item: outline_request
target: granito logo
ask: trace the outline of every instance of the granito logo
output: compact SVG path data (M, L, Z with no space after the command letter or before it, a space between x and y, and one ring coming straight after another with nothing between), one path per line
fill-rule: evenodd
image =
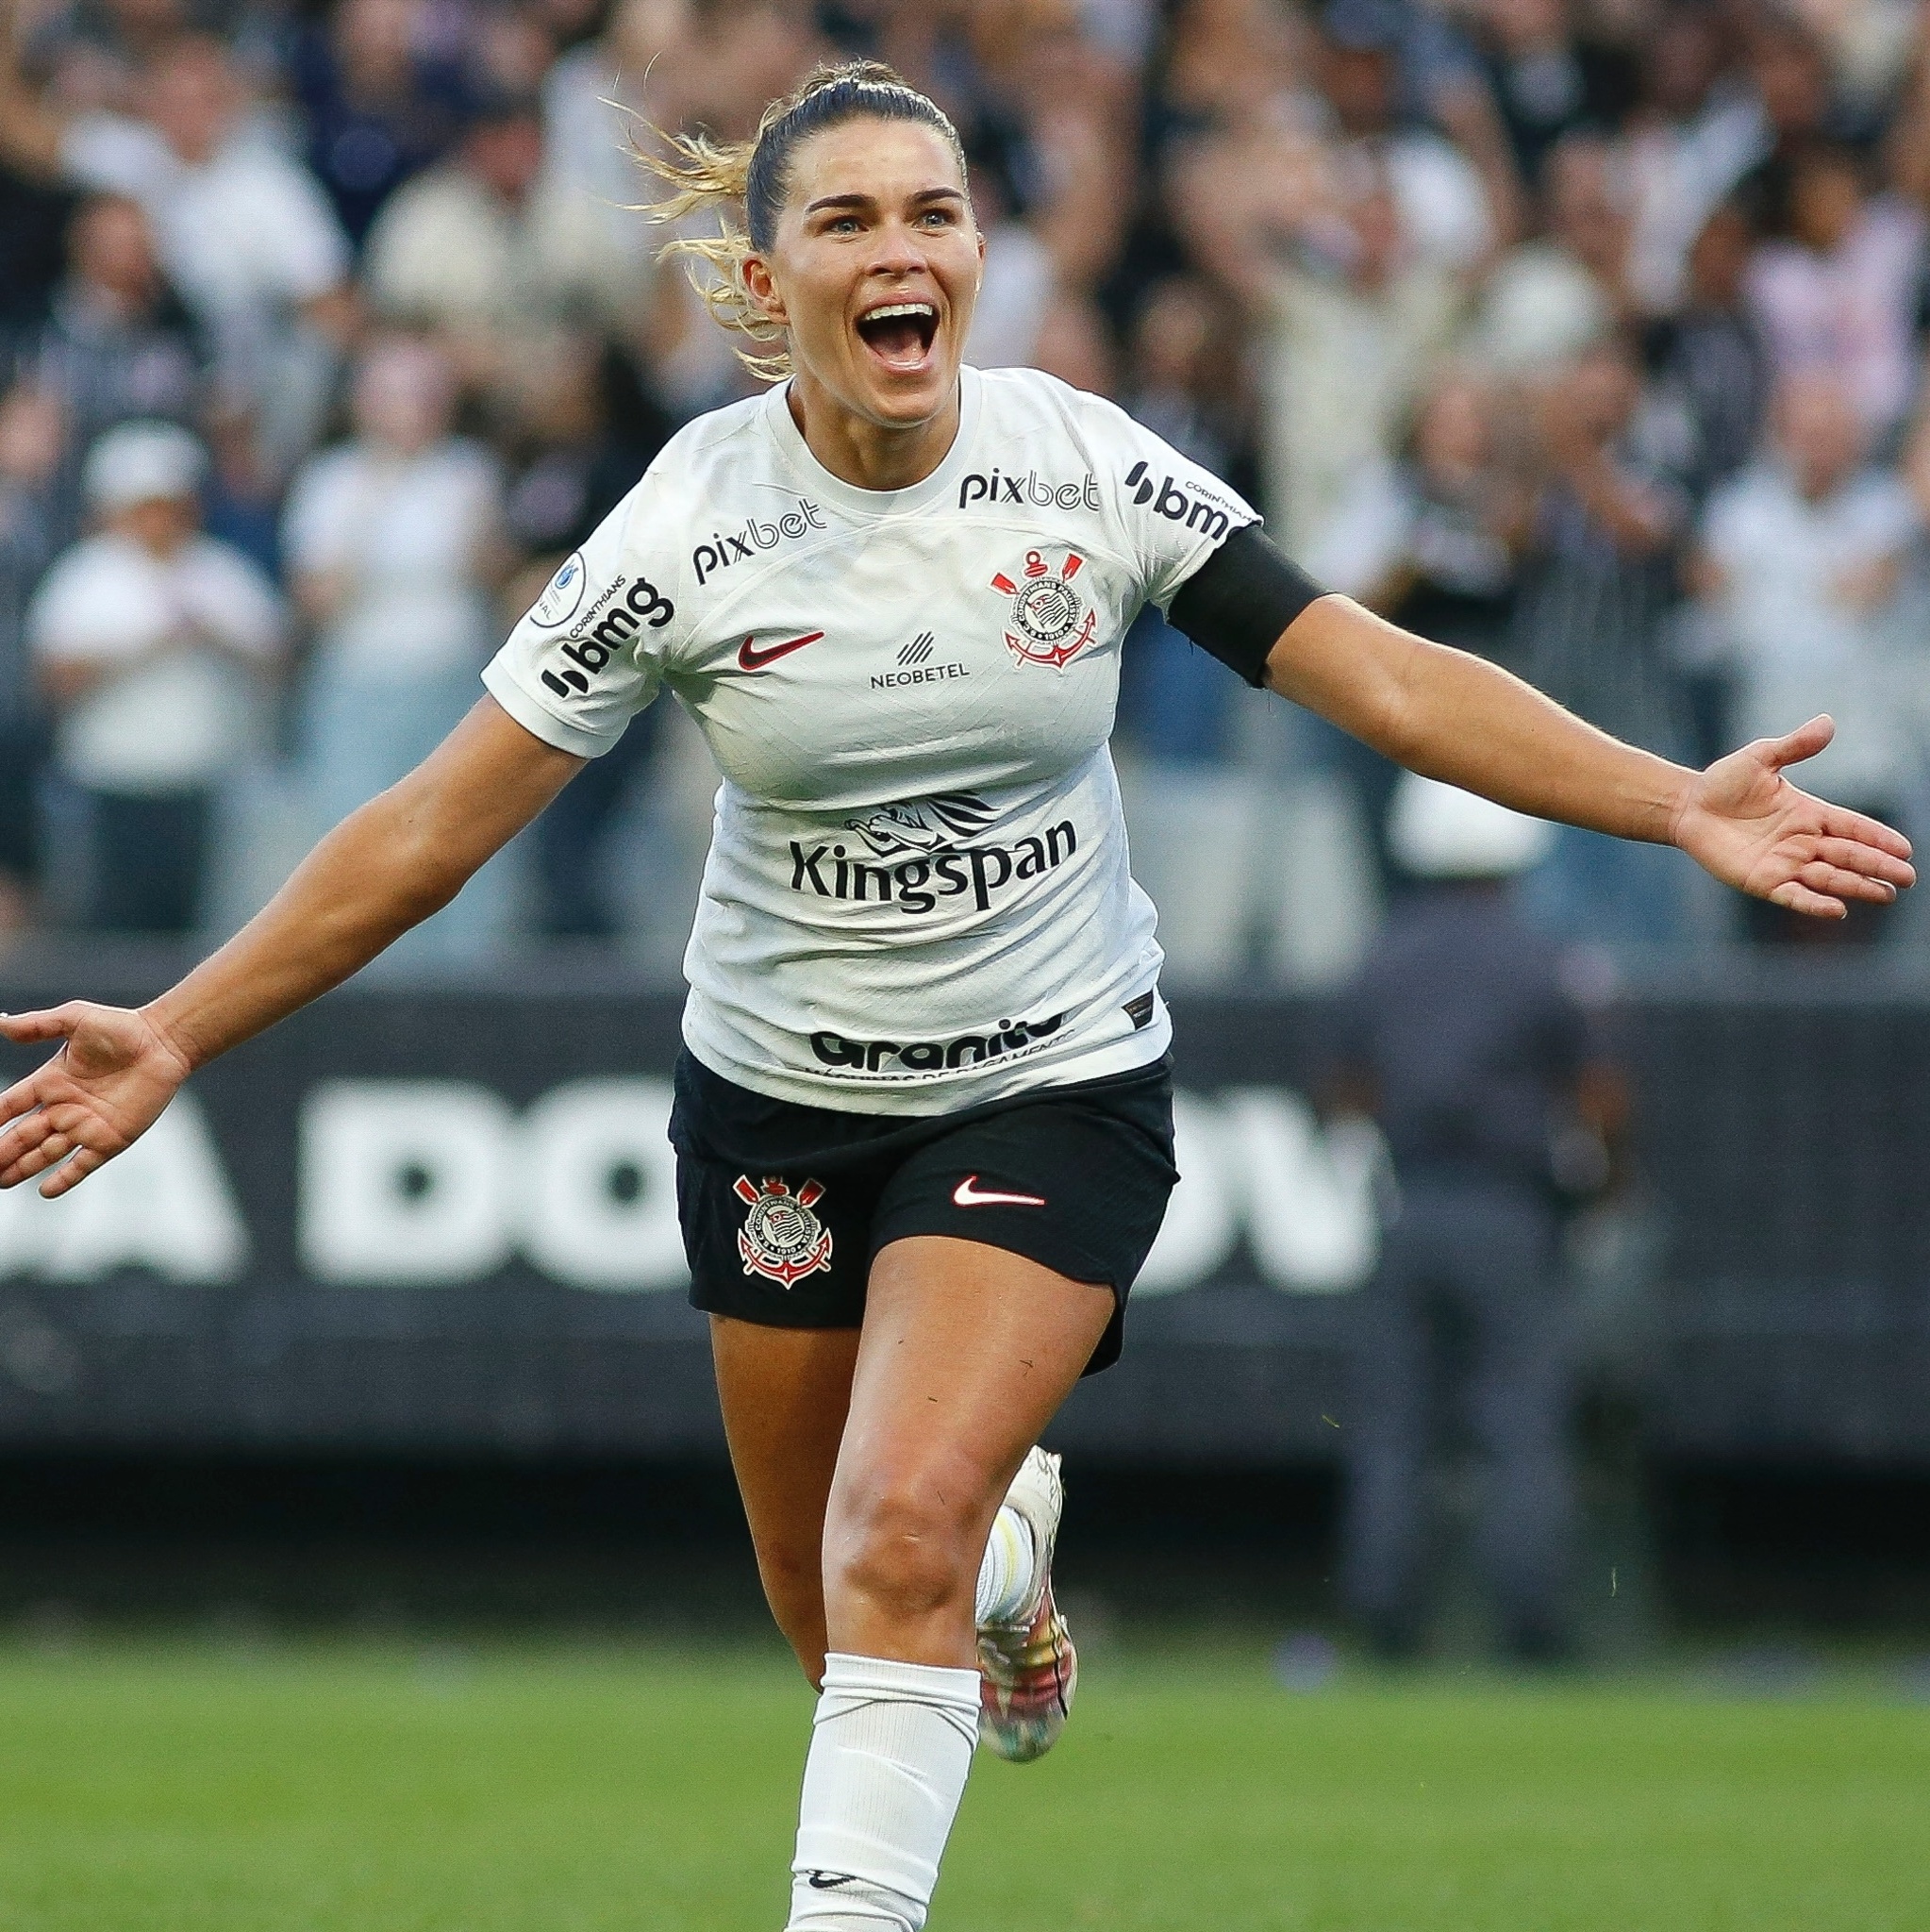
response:
M990 475L969 474L960 480L958 502L960 509L977 501L1069 509L1082 507L1096 511L1100 507L1095 476L1089 473L1081 481L1056 484L1030 472L1023 476L1005 475L995 468Z
M976 910L988 910L993 894L1011 884L1030 880L1058 867L1077 851L1076 832L1070 819L1049 827L1042 837L1027 836L1011 844L939 844L929 855L883 864L851 855L844 844L789 842L793 863L790 890L837 901L894 903L913 918L932 911L940 900L970 893ZM862 834L870 843L874 836L869 828Z
M797 508L768 524L752 517L739 531L714 532L710 541L698 543L690 557L700 587L712 575L740 560L751 560L754 555L774 548L781 541L801 537L808 529L825 529L818 506L808 499L798 498Z
M813 1054L828 1067L847 1066L876 1074L884 1060L896 1058L905 1068L917 1072L950 1070L967 1064L977 1064L1050 1037L1059 1029L1065 1016L1061 1012L1041 1020L999 1021L995 1029L985 1035L966 1035L945 1041L920 1041L902 1044L889 1040L856 1041L824 1030L809 1036Z
M1217 540L1226 537L1232 522L1227 512L1201 495L1190 495L1169 475L1163 478L1156 489L1143 460L1136 462L1124 480L1127 487L1135 489L1134 502L1141 507L1151 503L1156 513Z
M620 603L613 602L626 580L620 575L558 650L570 662L557 670L544 669L541 674L543 683L563 697L589 692L591 678L601 673L624 645L645 625L659 629L674 617L674 605L645 578L633 582Z

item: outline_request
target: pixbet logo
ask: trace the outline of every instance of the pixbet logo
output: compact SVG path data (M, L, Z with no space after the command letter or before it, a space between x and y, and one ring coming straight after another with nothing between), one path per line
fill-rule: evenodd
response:
M990 475L969 474L961 479L958 500L960 509L977 501L1070 509L1081 507L1096 511L1100 507L1095 476L1089 473L1081 481L1056 484L1030 472L1023 476L1005 475L995 468Z
M752 517L740 530L727 533L714 531L711 541L698 543L690 557L699 586L717 572L775 547L779 542L802 537L807 529L824 530L825 526L818 507L809 499L798 498L797 508L768 524Z
M1168 475L1155 487L1144 460L1137 461L1124 479L1127 486L1134 489L1134 503L1141 507L1151 503L1156 513L1215 539L1223 539L1231 527L1229 514L1202 496L1191 496Z
M559 652L570 662L555 670L545 668L541 674L543 683L563 697L589 692L591 678L605 669L621 646L636 636L644 624L659 629L674 617L674 605L648 581L641 578L632 583L619 605L606 608L624 581L620 576L592 610L604 609L604 614L559 645Z

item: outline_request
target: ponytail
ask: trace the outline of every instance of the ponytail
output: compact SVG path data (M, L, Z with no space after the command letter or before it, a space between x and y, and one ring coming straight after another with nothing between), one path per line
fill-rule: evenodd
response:
M818 67L795 92L767 108L754 140L719 143L702 133L657 135L665 154L636 149L641 165L669 185L671 192L646 208L653 219L667 224L715 211L717 233L676 236L658 250L658 258L684 258L693 286L720 325L751 342L736 351L743 365L764 380L782 380L791 371L782 327L767 320L751 299L742 271L749 257L771 251L788 192L790 158L801 141L825 129L863 118L916 122L940 132L965 173L962 146L954 125L939 107L883 63L857 60Z

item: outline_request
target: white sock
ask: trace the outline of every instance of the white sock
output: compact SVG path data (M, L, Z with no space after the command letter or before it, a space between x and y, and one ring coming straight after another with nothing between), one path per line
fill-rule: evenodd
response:
M789 1932L921 1932L977 1740L980 1690L979 1672L833 1653L828 1656L805 1772Z
M1031 1526L1019 1513L1007 1505L1000 1507L994 1522L978 1576L975 1594L975 1622L980 1624L1015 1622L1034 1592L1037 1555Z

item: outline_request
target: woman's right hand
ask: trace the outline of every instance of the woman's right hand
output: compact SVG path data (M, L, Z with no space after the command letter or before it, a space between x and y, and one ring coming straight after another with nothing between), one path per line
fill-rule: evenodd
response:
M0 1095L0 1190L45 1174L39 1191L50 1199L64 1193L139 1138L164 1110L191 1070L187 1058L142 1011L76 1001L51 1009L21 1015L0 1015L0 1036L20 1043L63 1041L59 1053Z

